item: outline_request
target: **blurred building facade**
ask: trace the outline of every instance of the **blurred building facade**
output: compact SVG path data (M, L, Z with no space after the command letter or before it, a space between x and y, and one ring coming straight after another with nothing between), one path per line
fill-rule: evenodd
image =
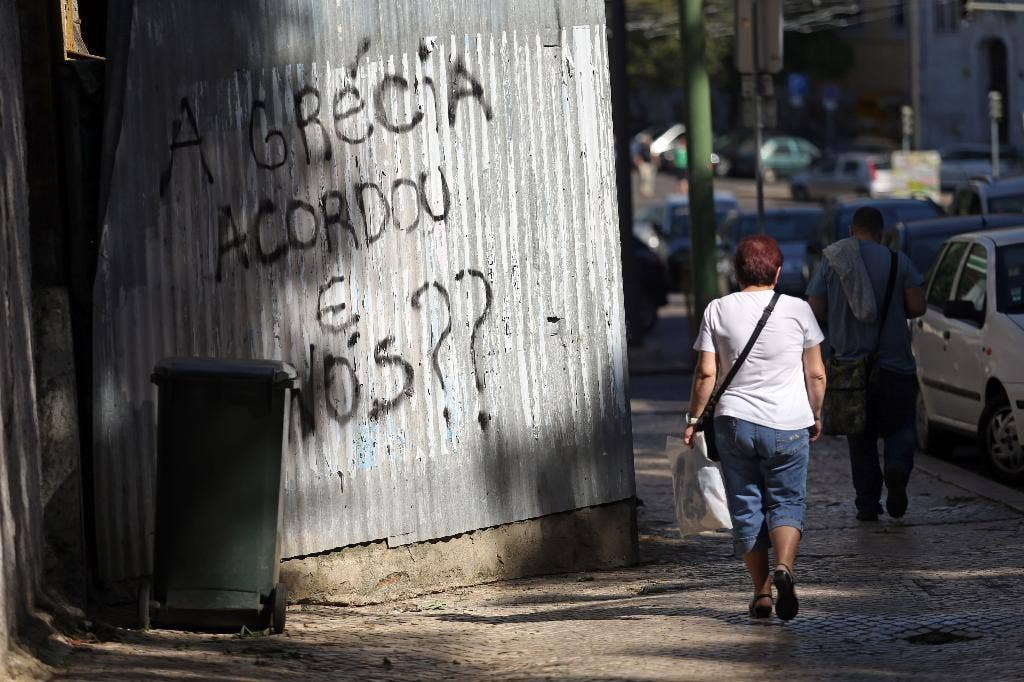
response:
M993 90L1002 93L1005 113L1000 128L1001 142L1017 148L1024 143L1021 115L1024 104L1024 16L1013 12L975 11L965 20L961 13L961 3L955 0L924 0L898 3L890 12L877 13L840 31L854 51L854 65L841 83L848 114L855 118L858 135L900 140L900 106L913 104L915 83L920 90L917 118L919 128L917 140L920 148L938 148L957 143L985 143L989 142L988 93ZM915 36L918 55L914 60Z

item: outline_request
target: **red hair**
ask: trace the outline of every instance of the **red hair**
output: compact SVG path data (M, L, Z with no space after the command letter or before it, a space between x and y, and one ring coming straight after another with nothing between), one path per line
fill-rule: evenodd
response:
M783 265L783 256L775 239L770 236L758 234L748 236L742 239L737 247L734 259L734 265L737 281L741 287L754 286L770 286L774 284L777 271Z

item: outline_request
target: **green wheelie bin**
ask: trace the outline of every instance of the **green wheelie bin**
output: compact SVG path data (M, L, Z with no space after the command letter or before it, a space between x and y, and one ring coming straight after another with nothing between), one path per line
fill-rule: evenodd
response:
M297 388L297 373L291 365L280 361L195 358L169 358L158 363L151 378L158 388L158 429L156 511L152 578L141 581L138 597L139 625L201 630L268 629L281 633L285 625L286 586L279 582L282 458L287 449L291 392Z

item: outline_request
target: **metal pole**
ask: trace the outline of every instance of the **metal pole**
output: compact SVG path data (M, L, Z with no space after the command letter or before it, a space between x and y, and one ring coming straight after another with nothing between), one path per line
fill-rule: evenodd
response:
M999 123L998 119L994 117L990 117L991 156L992 172L992 177L997 180L1000 175L999 129Z
M754 0L753 4L753 13L754 19L751 23L753 53L754 57L755 113L755 169L757 212L757 229L759 234L764 234L764 179L761 153L763 142L763 125L761 67L759 36L759 19L758 2Z
M921 149L921 84L920 80L921 66L920 17L919 0L910 0L908 8L909 18L908 24L910 49L910 76L912 117L911 121L912 129L912 142L915 149Z
M914 121L914 115L912 107L904 105L901 109L902 143L902 151L907 152L911 151L913 131L915 130Z
M680 27L684 61L685 86L687 95L686 120L688 143L689 204L690 209L693 307L690 312L690 336L694 336L705 308L718 294L717 254L712 171L710 165L712 146L710 87L705 61L705 36L703 0L679 0Z
M999 91L993 90L988 93L989 114L990 120L991 153L992 173L993 178L998 178L1000 174L999 144L1000 140L999 129L999 124L1003 116L1003 106L1002 95Z

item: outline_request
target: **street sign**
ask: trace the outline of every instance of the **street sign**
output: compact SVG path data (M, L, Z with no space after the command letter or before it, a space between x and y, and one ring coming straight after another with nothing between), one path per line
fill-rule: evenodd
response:
M776 74L781 71L783 64L783 15L782 0L736 0L735 60L737 71L742 74L767 73Z
M808 81L806 76L801 73L790 73L787 77L787 89L791 106L795 108L799 108L803 107L808 88Z

